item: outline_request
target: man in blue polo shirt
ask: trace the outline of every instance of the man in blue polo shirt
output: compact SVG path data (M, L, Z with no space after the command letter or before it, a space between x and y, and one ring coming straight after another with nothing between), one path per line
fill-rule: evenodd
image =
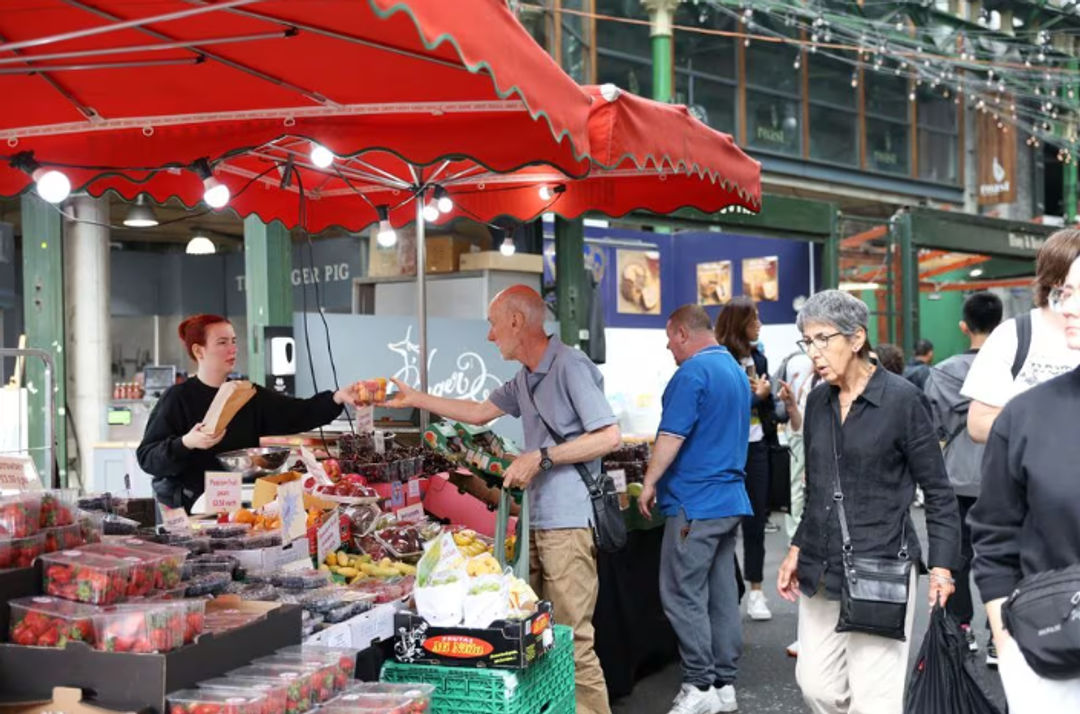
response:
M734 554L736 529L742 517L753 513L743 480L751 395L745 373L725 347L717 344L708 315L699 305L684 305L673 312L667 324L668 347L679 367L663 392L662 417L639 502L640 511L649 518L654 501L667 518L661 551L660 586L662 605L679 641L684 681L669 714L710 714L737 711L734 684L742 643Z

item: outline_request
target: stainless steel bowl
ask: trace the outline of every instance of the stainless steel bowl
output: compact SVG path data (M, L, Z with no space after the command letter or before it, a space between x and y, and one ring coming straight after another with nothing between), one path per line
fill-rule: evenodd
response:
M258 476L276 473L286 462L291 450L287 447L254 447L221 453L216 456L225 469L232 472L240 472L250 476Z

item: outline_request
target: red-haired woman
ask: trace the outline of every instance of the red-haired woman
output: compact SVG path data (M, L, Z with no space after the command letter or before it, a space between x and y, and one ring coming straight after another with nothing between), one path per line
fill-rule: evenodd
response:
M218 390L235 366L237 350L235 330L227 318L215 315L200 314L185 319L179 326L179 336L197 367L196 376L166 390L151 413L143 439L137 450L138 463L143 470L153 476L153 488L158 501L170 507L183 507L188 510L204 490L204 472L222 469L215 454L236 449L258 446L260 436L293 434L327 424L340 414L345 403L353 401L349 388L333 392L322 392L308 399L297 399L278 394L257 385L255 396L237 412L227 428L214 435L201 431L202 421Z
M765 546L765 526L769 518L769 444L776 439L776 417L766 357L755 345L760 336L761 325L756 304L749 297L736 297L723 307L717 318L715 329L716 338L746 370L752 393L750 431L748 435L748 452L745 470L745 486L754 512L753 516L744 517L742 524L744 550L743 573L750 586L747 604L747 613L752 620L760 621L772 619L762 586Z

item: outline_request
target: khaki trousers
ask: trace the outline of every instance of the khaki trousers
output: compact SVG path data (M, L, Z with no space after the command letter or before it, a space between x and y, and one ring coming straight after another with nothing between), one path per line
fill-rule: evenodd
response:
M594 631L592 620L598 594L598 577L591 528L531 531L530 536L530 579L532 588L540 598L551 601L554 607L554 622L572 627L574 634L574 653L577 714L610 714L606 684L598 658L594 650Z
M910 643L917 595L917 574L913 572L905 626L906 642L862 633L837 633L835 629L839 616L840 602L826 599L823 590L812 597L800 596L798 628L799 654L796 667L796 678L808 706L814 714L902 714Z

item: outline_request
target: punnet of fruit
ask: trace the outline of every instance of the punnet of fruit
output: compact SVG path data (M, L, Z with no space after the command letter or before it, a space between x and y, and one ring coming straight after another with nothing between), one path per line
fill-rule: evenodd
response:
M131 563L120 558L76 550L68 550L39 556L43 566L43 585L45 593L66 599L98 605L115 604L125 598L128 589Z
M80 641L94 645L94 630L92 618L99 610L94 606L73 602L50 596L37 596L13 599L9 603L11 609L10 640L15 644L32 646L64 648L69 641Z

